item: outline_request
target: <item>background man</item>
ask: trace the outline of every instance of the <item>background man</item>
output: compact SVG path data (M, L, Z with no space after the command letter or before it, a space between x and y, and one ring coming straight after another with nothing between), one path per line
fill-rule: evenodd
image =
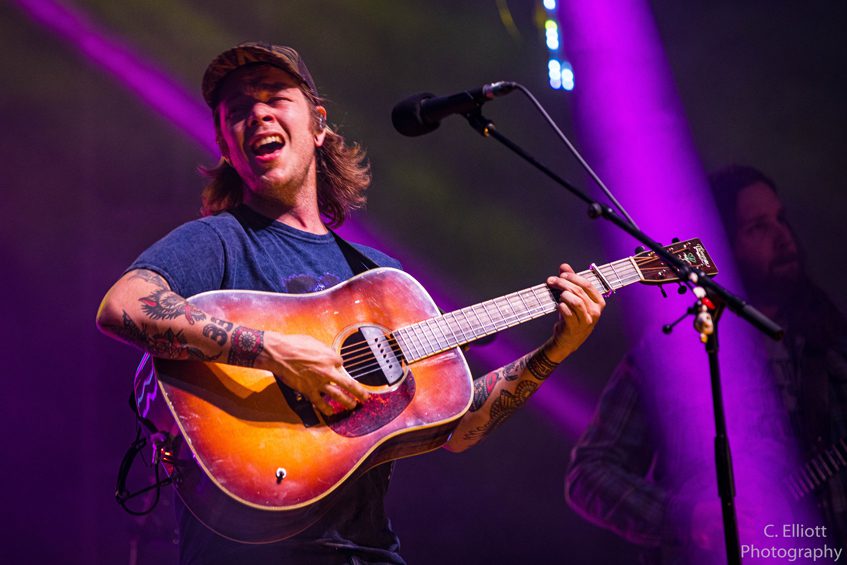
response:
M710 176L709 181L721 213L750 302L786 329L786 337L778 344L762 338L759 350L749 354L764 357L770 380L777 388L788 426L779 430L777 421L762 422L769 430L768 435L807 451L816 446L830 446L847 434L847 321L830 300L806 275L802 252L772 181L757 169L733 165ZM673 462L661 447L662 431L655 428L660 419L653 413L667 408L655 401L649 354L641 347L625 357L605 388L591 424L574 448L567 476L566 493L569 504L591 521L612 530L629 541L649 549L645 556L650 562L689 563L693 552L708 562L705 549L723 555L723 533L719 503L713 487L692 497L691 492L680 493L679 477L673 477ZM814 493L828 526L828 545L842 546L845 530L845 474L840 472ZM742 536L751 529L760 531L762 525L747 524L743 515L738 517Z

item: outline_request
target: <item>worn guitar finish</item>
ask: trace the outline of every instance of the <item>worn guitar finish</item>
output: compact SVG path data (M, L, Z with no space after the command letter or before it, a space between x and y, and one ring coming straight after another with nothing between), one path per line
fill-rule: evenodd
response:
M265 543L293 536L315 522L337 499L345 483L383 462L429 451L444 444L472 401L472 378L459 346L557 310L557 296L544 284L442 315L423 287L405 272L385 268L368 271L326 291L301 296L249 291L212 291L187 299L211 316L241 325L289 334L308 334L341 352L345 370L371 391L370 399L356 409L327 419L275 378L270 372L215 363L155 360L159 389L154 386L152 377L136 379L136 400L141 413L177 441L159 442L159 451L184 503L199 520L223 536L244 542ZM635 282L660 283L674 280L670 270L650 252L580 272L605 294ZM717 271L698 239L669 246L672 253L712 275Z

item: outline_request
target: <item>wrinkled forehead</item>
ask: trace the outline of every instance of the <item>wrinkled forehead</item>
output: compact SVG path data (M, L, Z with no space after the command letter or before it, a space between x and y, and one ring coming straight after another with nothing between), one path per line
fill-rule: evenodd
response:
M219 98L220 103L224 103L229 99L244 95L251 97L262 94L273 93L292 88L302 90L300 81L283 69L267 64L260 64L247 65L232 72L225 78L220 88Z

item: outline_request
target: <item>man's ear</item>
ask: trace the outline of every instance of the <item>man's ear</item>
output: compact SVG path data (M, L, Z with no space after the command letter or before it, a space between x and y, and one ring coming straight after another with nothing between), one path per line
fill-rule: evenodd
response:
M316 147L321 147L325 139L327 126L327 112L324 106L315 106L316 118L316 122L315 143Z

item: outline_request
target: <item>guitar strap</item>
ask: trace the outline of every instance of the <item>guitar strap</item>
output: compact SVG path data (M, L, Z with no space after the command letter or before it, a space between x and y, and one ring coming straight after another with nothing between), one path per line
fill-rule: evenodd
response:
M319 425L320 421L310 401L289 387L277 381L284 397L291 408L298 416L306 428ZM330 231L354 275L360 274L368 270L380 267L375 262L366 256L332 230Z
M331 229L330 231L343 254L354 275L360 274L368 270L380 267L375 262L362 253L351 244L342 238Z

